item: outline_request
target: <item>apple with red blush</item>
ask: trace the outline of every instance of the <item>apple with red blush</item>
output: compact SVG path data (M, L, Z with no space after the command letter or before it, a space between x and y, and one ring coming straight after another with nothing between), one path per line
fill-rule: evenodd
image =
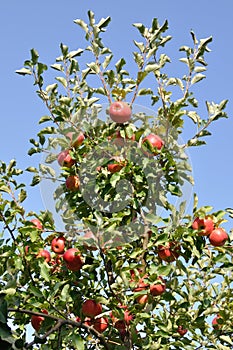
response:
M83 264L83 263L79 250L75 248L69 248L68 251L67 249L63 255L63 259L65 262L68 269L75 272L80 270Z
M228 235L226 231L222 228L218 227L219 228L215 228L208 237L211 244L212 245L216 247L220 247L224 245L228 239Z
M176 242L168 242L164 245L159 245L158 248L158 255L161 260L168 262L172 262L176 260L179 257L180 253L180 247L178 243Z
M53 238L52 242L51 243L51 247L52 251L56 253L57 254L61 254L63 253L65 249L66 241L65 237L61 236Z
M50 252L44 249L43 249L39 250L39 251L36 257L39 258L44 258L45 262L49 263L51 261L51 257Z
M71 151L67 149L62 151L58 154L57 158L58 164L63 167L69 167L67 168L73 167L71 166L75 164L75 160L71 157L70 152Z
M80 180L78 176L76 175L71 175L67 177L65 183L67 189L74 192L79 190L80 184Z
M82 306L81 310L83 315L87 317L93 318L102 313L102 305L94 300L90 299L87 299L82 305Z
M68 132L66 135L66 137L70 139L71 143L71 147L77 148L81 145L82 145L83 142L85 138L84 134L81 131L78 135L74 132Z
M160 151L164 145L164 141L161 138L161 137L153 133L151 133L142 139L142 145L145 146L148 144L151 149L152 147L152 151L151 153L146 151L144 151L145 154L149 156L153 156L158 154L158 151ZM144 150L146 149L143 146Z
M193 221L192 226L193 229L198 231L198 235L203 236L209 236L214 229L214 224L213 220L209 217L202 218L198 217Z
M36 218L29 221L33 224L33 227L34 225L37 229L42 230L43 230L43 226L40 221L40 220Z
M40 329L45 318L43 316L39 315L32 315L31 320L31 324L34 329L38 332ZM42 313L47 314L48 314L48 311L46 310L42 310Z
M109 108L109 114L111 119L115 122L121 124L128 122L131 119L132 111L128 103L121 101L116 101L112 103L111 104Z
M158 296L164 293L166 289L166 284L164 280L160 275L158 278L159 279L159 283L155 283L151 285L150 286L150 294L153 296Z

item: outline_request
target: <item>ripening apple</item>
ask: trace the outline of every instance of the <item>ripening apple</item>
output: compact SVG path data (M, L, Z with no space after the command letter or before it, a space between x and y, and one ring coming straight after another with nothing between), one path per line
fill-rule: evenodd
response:
M43 257L47 263L51 261L51 256L49 252L49 251L43 249L39 250L39 251L36 257L38 258Z
M74 158L73 160L70 154L70 150L66 149L68 150L65 150L61 151L58 155L57 160L60 166L62 166L70 168L75 162Z
M69 248L68 251L67 249L63 255L63 259L65 262L68 269L72 271L79 271L81 268L83 264L81 257L80 253L79 255L79 250L75 248Z
M142 143L142 144L147 143L154 149L155 149L154 152L152 152L153 155L157 155L158 153L157 151L162 149L164 142L158 135L152 133L143 138ZM148 152L143 152L146 154L149 156L150 156L150 153Z
M43 320L44 322L44 317L42 316L36 315L32 315L31 320L32 327L38 332L41 327ZM47 310L43 310L41 311L45 314L48 314Z
M158 247L158 256L159 256L161 260L163 260L167 262L172 262L176 260L179 256L180 250L180 246L176 243L178 242L167 242L164 246L160 245Z
M42 230L43 230L43 227L39 219L36 218L29 221L32 223L33 223L33 224L37 229Z
M80 180L78 176L76 175L71 175L67 177L65 183L67 189L71 191L75 191L79 190L80 184Z
M214 224L213 220L209 217L201 218L197 217L193 222L192 227L194 230L198 230L199 231L198 235L203 236L208 236L214 229Z
M79 134L76 139L75 135L74 137L75 133L73 132L68 132L66 135L66 137L68 137L72 143L71 144L72 147L77 148L82 144L85 138L84 134L81 131Z
M102 305L94 300L88 299L82 305L82 306L81 310L83 315L88 317L93 318L100 314L102 311Z
M101 318L97 318L93 320L93 328L100 333L103 333L108 327L108 319L105 317L99 317Z
M226 231L222 228L215 228L208 237L210 242L213 246L218 247L223 246L228 239L228 235Z
M110 163L112 164L109 164L108 163L107 168L110 173L114 173L118 172L122 169L124 165L115 163Z
M56 253L57 254L62 254L64 252L66 241L65 237L61 236L58 237L53 239L51 243L51 247L52 251Z
M184 336L188 331L188 330L183 328L183 326L179 325L177 331L181 336Z
M132 111L130 107L126 102L120 101L116 101L112 103L111 104L109 110L109 114L112 120L117 123L121 124L129 121L131 117Z
M216 315L212 321L212 325L215 330L219 330L222 326L222 323L219 323L218 320L222 318L220 317L222 316L218 315L217 316Z
M136 298L137 303L141 304L142 305L146 304L147 303L149 298L147 294L143 295L141 295Z
M150 294L154 296L158 296L164 293L166 289L166 284L162 277L160 276L157 278L161 280L161 283L155 283L151 285L150 286Z

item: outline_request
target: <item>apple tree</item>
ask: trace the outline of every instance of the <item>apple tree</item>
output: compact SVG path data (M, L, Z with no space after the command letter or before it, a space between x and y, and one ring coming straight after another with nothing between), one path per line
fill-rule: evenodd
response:
M40 131L30 141L29 155L38 157L38 167L29 166L24 171L18 168L15 159L8 164L1 160L0 169L0 218L1 226L0 255L0 345L1 349L182 349L190 350L207 349L226 350L233 347L233 289L232 234L224 229L224 222L233 216L232 209L219 210L208 205L199 207L197 194L192 194L193 178L188 153L189 147L201 147L210 135L209 126L220 118L226 118L226 100L216 103L206 102L206 115L201 118L194 88L204 78L207 67L206 58L212 38L199 39L191 31L191 45L180 47L182 76L169 76L167 67L171 60L165 52L166 43L173 39L167 34L168 24L166 20L161 26L155 17L149 29L141 23L134 24L139 39L134 40L135 50L132 57L135 64L133 73L128 71L125 57L115 61L111 49L104 45L102 36L110 22L110 16L96 21L92 11L88 11L88 22L77 18L73 23L82 28L87 45L71 51L64 43L60 45L60 55L50 67L40 61L38 52L33 48L18 75L31 75L37 93L48 113L39 119ZM31 177L31 186L40 186L47 207L39 212L27 212L24 202L29 195L24 180L26 172ZM186 120L194 131L191 138L184 140ZM187 209L191 201L192 209Z

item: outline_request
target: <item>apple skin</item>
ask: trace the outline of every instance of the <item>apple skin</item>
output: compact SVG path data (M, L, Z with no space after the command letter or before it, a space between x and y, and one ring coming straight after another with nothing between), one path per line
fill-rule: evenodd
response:
M108 327L108 319L104 317L100 317L102 318L98 318L94 319L93 324L93 328L100 333L103 333Z
M102 311L102 305L94 300L88 299L83 304L81 310L83 315L87 317L93 318L100 314Z
M158 248L158 256L159 256L161 260L163 260L167 262L172 262L176 260L179 257L180 253L179 255L180 248L178 244L177 246L177 242L169 242L164 246L159 245Z
M217 228L213 230L209 236L209 240L212 246L218 247L223 246L228 239L228 235L224 229L222 228Z
M157 278L160 279L162 283L161 284L159 283L150 285L150 294L153 296L158 296L164 293L166 289L166 285L162 277L160 276Z
M109 113L111 119L115 122L121 124L129 121L131 117L132 112L130 107L126 102L120 101L116 101L110 104Z
M214 223L212 219L208 217L204 218L201 218L197 217L193 222L192 227L194 230L198 230L199 231L198 235L203 236L208 236L214 229Z
M47 263L51 261L51 256L49 252L49 251L42 249L38 252L37 257L38 258L43 257Z
M43 230L43 227L39 219L36 218L29 221L32 223L33 223L33 224L37 229L42 230Z
M73 160L70 154L70 151L67 149L62 151L58 154L57 159L59 165L62 166L70 168L75 162L74 158Z
M67 189L74 192L75 191L79 190L80 184L80 180L78 176L76 175L71 175L67 177L65 183Z
M59 236L59 237L53 239L51 243L51 247L52 251L56 253L57 254L61 254L63 253L65 248L66 240L63 236Z
M216 315L212 321L212 325L215 330L219 330L222 326L222 324L218 323L218 319L221 319L221 317L222 316L218 315L217 316Z
M81 268L83 264L81 257L82 256L76 253L79 253L79 250L75 248L69 248L68 251L67 249L63 255L63 259L65 262L68 269L72 271L79 271Z
M179 325L181 326L178 326L177 332L182 336L184 336L188 331L188 330L183 328L183 326Z
M78 148L83 142L85 138L84 134L81 131L79 134L76 139L74 136L76 134L73 132L68 132L65 136L69 138L71 142L71 146L75 148Z
M142 143L143 145L145 142L149 142L150 145L154 148L156 148L157 149L153 152L143 152L149 156L152 154L152 155L156 155L159 153L156 150L160 150L161 150L162 146L163 148L164 142L158 135L152 133L143 138Z
M137 303L141 304L142 305L146 304L147 303L149 298L147 294L139 296L136 298Z
M43 320L44 322L44 318L43 316L33 315L32 314L31 321L32 327L38 332L41 327ZM48 314L47 310L43 310L41 311L45 314Z
M108 164L107 167L108 171L110 171L110 173L115 173L120 171L124 166L122 164L112 163L110 164Z

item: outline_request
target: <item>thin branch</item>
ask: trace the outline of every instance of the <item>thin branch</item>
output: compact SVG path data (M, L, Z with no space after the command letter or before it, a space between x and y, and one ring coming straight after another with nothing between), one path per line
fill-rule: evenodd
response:
M83 328L84 329L89 333L94 335L99 341L101 345L103 345L106 350L110 350L108 344L105 339L104 336L97 331L91 326L85 325L84 323L71 320L67 319L63 319L49 314L45 314L40 312L36 312L31 310L16 308L8 308L8 312L19 313L21 313L31 315L41 316L47 318L49 318L57 322L54 327L53 327L41 337L41 339L45 339L51 334L58 330L64 325L69 325L73 327ZM34 341L31 345L31 343L26 346L26 348L27 348L31 347L34 343Z

